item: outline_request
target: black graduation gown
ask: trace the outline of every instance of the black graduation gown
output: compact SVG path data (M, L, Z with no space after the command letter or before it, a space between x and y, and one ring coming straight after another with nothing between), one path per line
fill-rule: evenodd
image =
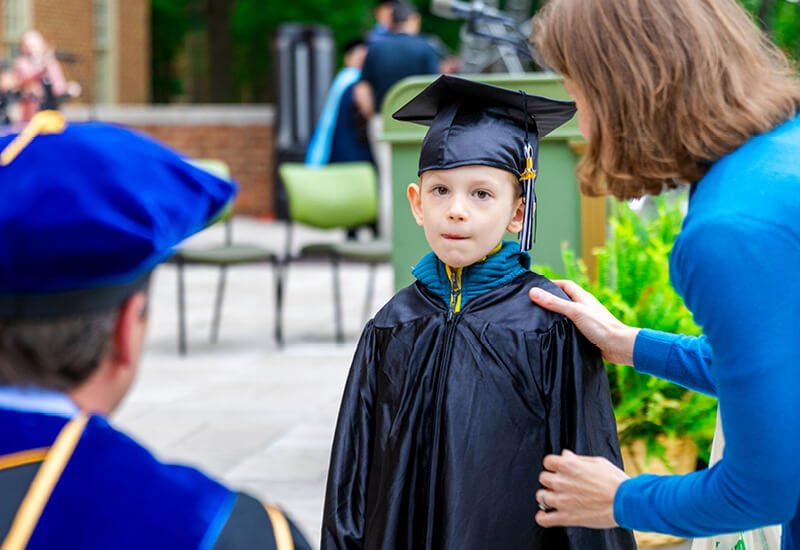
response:
M636 548L631 532L623 529L542 528L533 520L538 508L535 498L544 455L569 449L581 454L605 457L618 466L622 464L606 374L599 350L587 341L567 318L533 305L526 293L535 285L564 297L564 293L541 275L526 272L504 285L470 300L459 314L450 312L441 299L418 282L400 291L366 326L354 357L341 404L330 464L322 530L322 549L344 548L391 549L503 549L592 550Z

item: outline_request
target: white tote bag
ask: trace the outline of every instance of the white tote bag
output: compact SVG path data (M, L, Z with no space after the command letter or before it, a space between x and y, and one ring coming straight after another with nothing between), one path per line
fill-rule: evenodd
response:
M695 539L692 545L692 550L780 550L781 544L781 526L770 526L744 532L719 535L705 538ZM722 458L725 442L720 414L718 408L716 426L712 446L709 467Z

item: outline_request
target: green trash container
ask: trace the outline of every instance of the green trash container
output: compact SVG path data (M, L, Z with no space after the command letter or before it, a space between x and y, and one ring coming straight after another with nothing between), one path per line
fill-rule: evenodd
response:
M539 159L539 175L536 185L538 204L538 231L532 254L534 263L548 265L559 271L563 269L561 250L563 243L582 253L591 271L593 264L590 251L605 241L605 201L601 199L585 199L580 194L573 171L585 146L576 117L541 140ZM431 83L436 76L404 78L389 91L382 105L383 131L381 140L389 143L391 151L392 211L392 259L396 289L403 288L414 281L409 269L429 250L422 228L417 225L411 214L406 195L407 184L416 181L420 149L426 130L425 126L393 120L392 114ZM563 86L563 78L551 74L529 73L524 75L486 74L466 76L473 79L512 89L559 99L570 99Z

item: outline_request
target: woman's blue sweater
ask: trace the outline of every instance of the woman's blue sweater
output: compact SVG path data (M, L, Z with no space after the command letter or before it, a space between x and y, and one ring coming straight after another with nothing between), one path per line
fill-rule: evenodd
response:
M767 133L755 137L714 164L704 178L692 186L688 213L669 260L672 282L703 331L702 337L687 337L642 329L635 342L633 363L637 371L654 375L719 398L726 442L723 459L712 468L682 476L642 475L622 483L615 496L614 515L620 526L689 537L739 531L769 524L784 524L783 549L800 549L800 294L800 116Z

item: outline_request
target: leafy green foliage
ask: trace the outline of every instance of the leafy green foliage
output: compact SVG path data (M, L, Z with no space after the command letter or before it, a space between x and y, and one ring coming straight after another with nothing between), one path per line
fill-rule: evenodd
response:
M337 49L337 64L342 65L342 45L351 40L364 37L374 24L373 10L376 0L350 0L346 3L333 0L295 0L291 2L267 2L263 0L239 0L234 2L234 8L231 20L231 29L234 52L234 78L239 99L246 101L266 101L272 99L272 74L271 41L278 26L285 22L298 22L323 25L332 29ZM445 20L429 15L429 0L415 0L423 19L423 31L437 35L452 47L457 46L459 23Z
M234 55L233 64L234 80L238 96L245 101L266 101L272 99L272 41L276 28L283 22L293 22L321 24L331 28L339 48L345 42L363 35L370 26L372 4L370 0L353 0L346 2L336 2L332 0L295 0L291 2L266 2L262 0L238 0L235 4L231 19L231 27Z
M266 0L229 0L232 9L229 23L233 55L232 67L235 89L231 101L260 102L272 100L272 74L271 41L279 24L290 21L321 24L331 28L337 45L337 62L341 64L341 46L349 40L364 36L374 22L372 12L375 0L350 0L344 3L331 0L295 0L291 2L270 2ZM156 101L167 101L183 92L184 86L178 71L175 67L175 59L189 48L202 48L202 40L186 40L190 31L203 34L208 23L199 15L206 0L151 0L152 20L152 38L153 94ZM800 4L785 0L739 0L780 47L796 60L800 58ZM430 14L431 0L411 0L419 7L423 20L423 32L437 36L450 48L457 52L461 22L443 19ZM542 0L531 0L533 12L542 4ZM189 56L205 57L208 52L198 51ZM206 64L201 61L195 61L196 68L204 68ZM205 80L213 80L215 75L205 74ZM501 9L506 2L500 1Z
M183 91L182 84L176 73L174 65L176 57L183 47L190 21L188 8L190 0L151 0L151 60L153 96L155 102L166 102Z
M771 34L773 39L788 55L796 60L800 60L800 4L784 1L778 3L775 10L773 19L770 24Z
M594 251L598 267L596 280L590 280L586 266L569 248L562 249L565 272L563 276L546 267L537 266L536 270L551 278L567 278L575 281L591 293L626 325L697 336L702 332L670 284L668 258L674 239L679 232L683 216L681 208L685 195L653 200L654 212L640 215L624 203L617 204L610 220L610 234L606 245ZM639 438L644 439L649 453L658 456L663 455L663 446L655 439L660 435L690 437L697 445L702 458L706 459L715 426L716 400L655 377L638 373L631 367L606 363L621 445Z
M788 55L796 60L800 57L800 4L791 0L739 0L742 5L750 12L754 19L776 44L784 50Z

